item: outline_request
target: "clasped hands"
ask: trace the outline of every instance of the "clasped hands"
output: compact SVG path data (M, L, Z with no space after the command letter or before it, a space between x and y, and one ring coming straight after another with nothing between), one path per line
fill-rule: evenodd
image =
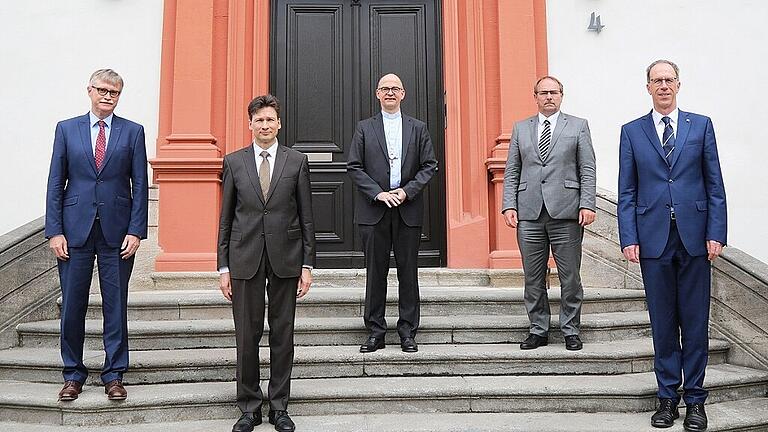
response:
M406 194L402 188L398 188L388 192L386 191L381 192L376 196L376 200L383 202L390 208L396 207L403 203L407 198Z

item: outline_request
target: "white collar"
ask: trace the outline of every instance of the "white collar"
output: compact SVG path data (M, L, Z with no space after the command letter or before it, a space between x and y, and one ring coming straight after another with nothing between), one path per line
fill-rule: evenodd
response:
M266 150L269 154L269 155L274 161L275 159L278 146L278 141L276 138L274 142L269 148L265 149L264 149L256 144L254 140L252 145L254 149L255 155L260 156L262 152Z
M93 112L89 111L89 118L90 124L89 122L90 127L94 127L97 123L99 120L103 120L106 124L106 128L111 128L111 124L115 113L111 113L110 115L103 119L98 118Z
M401 111L399 110L395 113L386 113L388 112L382 110L381 112L384 119L395 120L400 119L401 117Z
M558 111L548 117L544 116L545 115L539 112L538 115L538 122L540 126L545 120L549 120L551 124L556 123L559 118L560 112L561 111Z
M654 109L652 111L652 117L655 125L661 124L662 118L666 116L661 114ZM671 119L671 123L676 124L678 123L679 111L676 107L673 111L666 115L668 117Z

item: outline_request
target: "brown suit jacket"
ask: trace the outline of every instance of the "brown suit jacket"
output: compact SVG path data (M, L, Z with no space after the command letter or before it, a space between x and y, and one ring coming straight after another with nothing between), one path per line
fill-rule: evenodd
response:
M269 191L265 199L260 186L253 145L225 156L223 166L223 188L217 254L218 268L229 267L231 277L237 279L250 279L256 274L263 253L267 253L273 272L280 278L299 277L303 265L315 266L315 242L308 161L306 155L282 145L278 146Z

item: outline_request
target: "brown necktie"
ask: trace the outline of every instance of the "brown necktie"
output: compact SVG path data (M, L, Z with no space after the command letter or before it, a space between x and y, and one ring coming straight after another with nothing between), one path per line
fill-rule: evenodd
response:
M269 190L270 182L270 168L269 163L267 159L270 155L267 151L262 151L260 154L262 158L259 171L259 177L260 183L264 198L266 199Z

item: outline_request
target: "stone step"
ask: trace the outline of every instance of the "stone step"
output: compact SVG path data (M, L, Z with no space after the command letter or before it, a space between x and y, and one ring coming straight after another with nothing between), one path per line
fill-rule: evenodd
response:
M523 287L524 279L523 271L518 269L460 269L438 268L419 268L419 287L436 286L482 286L505 287ZM184 290L204 290L218 287L219 277L218 272L153 272L151 276L153 283L152 289L167 290L179 289ZM312 273L314 281L313 285L317 287L364 287L366 282L366 274L365 269L314 269ZM388 286L397 287L397 269L391 268L388 275ZM550 281L553 286L559 284L556 269L552 269Z
M641 339L596 343L587 343L581 351L566 351L562 345L552 345L533 350L523 351L516 345L506 344L422 345L419 353L405 354L396 346L368 354L359 353L357 346L298 346L295 351L293 378L317 378L383 376L517 375L548 374L581 374L604 375L653 371L653 349L651 339ZM178 382L230 381L235 379L235 348L212 348L159 351L131 351L129 372L125 376L126 385ZM53 348L16 348L0 352L0 380L61 383L60 350ZM104 354L99 351L87 351L84 356L85 365L91 370L90 383L98 383ZM711 340L709 365L725 363L728 347L725 341ZM263 348L260 353L263 378L269 377L269 348Z
M412 413L304 416L292 415L298 430L317 432L406 432L410 431L427 432L601 432L654 432L659 430L650 426L652 412L630 413L597 412L592 413ZM708 432L755 432L768 430L768 398L756 398L706 404L709 423ZM236 419L234 415L229 419L140 424L130 425L131 432L196 432L229 431ZM125 432L125 426L62 426L46 425L46 432ZM23 423L0 422L0 430L7 432L28 432L31 425ZM266 422L266 416L263 424L254 428L254 432L274 431L274 427ZM671 432L683 432L682 417L674 426L664 430ZM684 407L680 414L684 417Z
M293 380L290 410L295 415L372 414L445 412L452 413L489 412L613 412L618 413L651 411L656 403L656 380L652 372L619 375L583 376L465 376L443 377L376 377ZM235 419L239 413L234 406L235 386L233 382L164 384L128 386L129 399L117 403L108 401L100 387L87 387L78 400L70 403L58 403L55 397L61 384L34 384L17 381L3 381L0 396L0 419L12 422L73 425L94 425L162 422L177 419L194 420ZM708 367L705 385L710 391L709 402L713 403L750 398L763 397L768 387L768 372L733 365L724 364Z
M461 316L428 316L422 318L417 338L420 344L505 343L519 343L526 337L529 327L528 316L514 315L465 315ZM234 322L230 319L215 320L128 321L130 346L132 350L234 347ZM342 318L296 318L294 341L296 345L359 345L367 335L361 318L353 317ZM582 340L590 342L633 339L650 336L649 318L646 311L618 312L583 315L581 324ZM20 337L20 346L33 347L56 347L59 343L59 320L48 320L20 324L16 327ZM87 320L85 345L88 350L102 350L102 322L98 320ZM396 319L390 317L386 341L391 344L400 342L396 330ZM558 328L557 317L553 317L550 338L551 342L562 341L562 335ZM265 333L261 343L266 346L269 327L265 324Z
M216 287L206 290L139 291L129 293L128 314L130 320L232 319L231 303L227 301ZM422 287L421 292L421 316L473 315L525 315L526 311L523 302L523 288L464 287ZM318 287L311 290L307 297L297 302L297 317L362 317L364 306L364 288L346 288ZM582 314L646 310L644 291L604 288L586 288L584 294ZM100 319L102 315L100 295L91 295L89 302L88 319ZM552 314L559 314L560 290L555 287L549 292ZM396 288L392 288L387 301L388 310L394 313L397 309Z

